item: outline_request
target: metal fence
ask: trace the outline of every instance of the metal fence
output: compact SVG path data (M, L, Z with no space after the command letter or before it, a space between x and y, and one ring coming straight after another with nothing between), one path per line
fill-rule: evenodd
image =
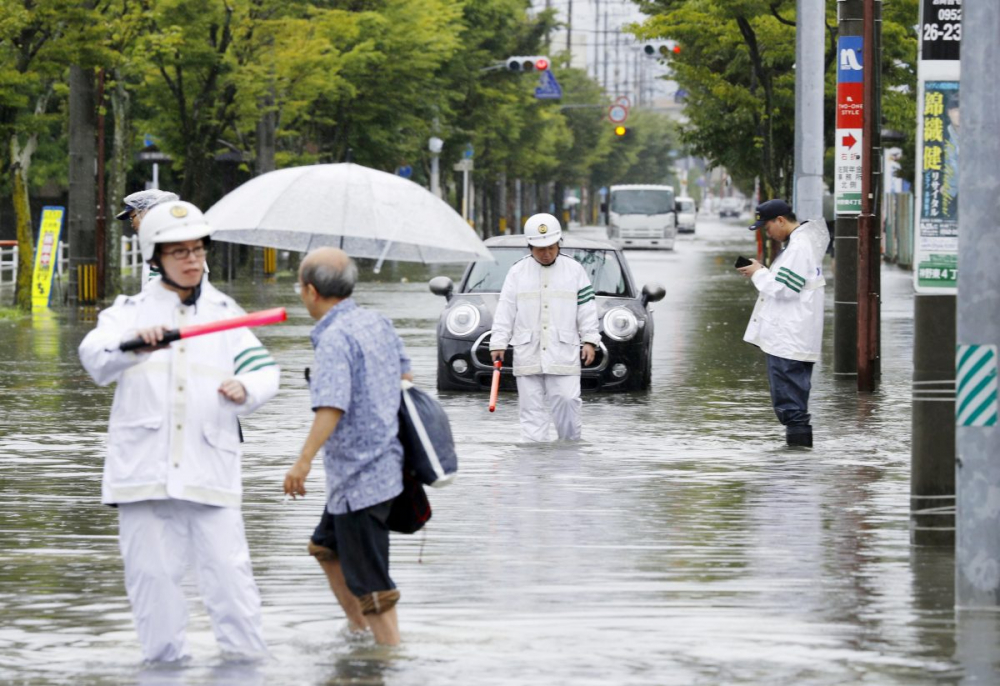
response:
M16 241L0 241L0 286L11 285L16 283L18 263L18 249ZM137 237L121 237L121 256L120 265L123 275L138 276L141 272L141 253ZM60 241L58 250L57 273L58 278L62 279L68 264L69 256L69 248L67 244Z
M914 236L914 199L911 193L893 193L885 195L884 212L884 229L885 233L884 250L884 256L885 260L905 268L912 268Z

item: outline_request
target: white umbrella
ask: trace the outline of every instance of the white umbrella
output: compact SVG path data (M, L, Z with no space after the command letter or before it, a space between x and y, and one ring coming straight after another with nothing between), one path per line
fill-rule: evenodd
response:
M379 267L385 259L431 263L493 260L488 250L468 223L445 202L417 184L401 177L351 163L303 166L278 170L256 177L230 192L208 210L206 217L214 228L213 240L307 252L321 246L337 246L354 257L377 259Z

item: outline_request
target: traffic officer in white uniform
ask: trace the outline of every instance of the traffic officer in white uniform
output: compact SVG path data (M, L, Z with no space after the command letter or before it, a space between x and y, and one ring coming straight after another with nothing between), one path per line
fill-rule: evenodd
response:
M252 572L241 512L241 471L237 416L251 413L278 392L279 368L257 338L248 329L238 329L161 344L165 330L241 316L244 310L203 278L205 257L212 229L195 206L178 200L155 206L144 219L140 236L143 257L163 272L138 295L119 297L113 306L101 312L97 326L82 342L78 351L83 365L99 386L117 382L107 435L108 450L103 472L102 503L118 506L120 547L125 567L125 582L145 660L172 661L186 658L187 604L180 586L189 562L196 570L202 598L211 618L218 644L225 653L254 657L267 653L261 629L261 602ZM134 352L120 352L119 343L140 336L149 346Z
M138 235L144 216L155 206L161 203L175 201L180 198L176 193L155 189L148 189L130 194L123 199L124 209L115 216L120 220L128 220L134 232ZM151 266L144 257L140 282L143 288L154 278L159 276L159 271Z
M491 356L494 361L501 359L509 343L513 348L513 371L518 386L520 422L524 439L534 441L549 441L549 425L554 422L559 439L579 441L582 426L580 388L581 359L584 365L592 364L601 340L594 291L584 268L571 257L560 254L561 225L553 215L543 213L534 215L527 220L524 230L531 254L513 265L505 280L495 314L490 344Z
M789 243L768 269L756 260L738 270L751 279L759 294L744 337L745 341L759 347L765 354L772 403L776 416L786 428L786 443L792 446L812 447L813 436L808 404L813 366L820 359L823 329L825 280L822 269L822 261L830 240L830 234L823 219L799 221L789 205L783 199L771 199L756 207L755 223L749 227L753 232L763 228L770 239Z

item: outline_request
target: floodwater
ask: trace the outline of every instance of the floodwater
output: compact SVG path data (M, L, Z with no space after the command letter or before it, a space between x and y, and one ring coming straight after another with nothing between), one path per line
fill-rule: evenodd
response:
M399 610L404 645L391 650L345 636L343 618L317 564L305 554L305 543L323 508L321 467L313 470L305 500L283 502L280 486L311 421L302 369L310 363L309 320L289 282L228 287L247 309L288 306L290 322L258 331L284 369L278 398L244 421L244 514L272 658L260 664L230 663L219 656L206 615L190 582L192 661L181 667L143 667L123 585L114 511L99 504L103 441L112 390L96 388L79 365L75 347L93 324L86 319L0 321L0 682L14 684L539 684L999 684L996 616L955 614L952 551L908 545L912 299L908 272L884 268L883 383L875 395L858 397L852 384L834 382L829 364L816 365L812 406L816 436L813 451L786 448L769 403L762 354L740 341L754 298L753 288L730 267L737 254L753 254L752 237L741 224L704 220L695 236L682 236L672 253L628 253L638 284L658 280L669 292L656 308L653 387L649 393L585 397L585 441L577 445L517 445L516 396L503 394L496 414L488 413L485 395L444 394L462 462L457 483L430 493L435 515L423 533L392 538L392 573L403 594ZM427 277L457 270L394 265L358 289L357 300L393 318L413 359L418 384L433 389L435 374L435 323L443 301L427 291ZM831 359L832 307L828 306L826 361Z

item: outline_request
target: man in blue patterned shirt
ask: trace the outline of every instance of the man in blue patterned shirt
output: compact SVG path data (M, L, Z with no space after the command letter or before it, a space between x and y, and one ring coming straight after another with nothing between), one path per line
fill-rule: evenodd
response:
M389 575L389 534L387 520L393 499L402 491L402 448L397 436L401 378L411 379L409 359L390 321L378 313L358 307L351 297L357 277L357 267L343 250L324 248L312 252L302 261L297 289L311 316L318 321L311 334L316 359L309 383L314 422L297 461L285 476L284 491L291 496L305 495L305 481L315 455L323 448L327 502L320 522L309 543L309 551L320 563L353 631L370 628L378 644L396 645L400 641L395 607L400 595Z

